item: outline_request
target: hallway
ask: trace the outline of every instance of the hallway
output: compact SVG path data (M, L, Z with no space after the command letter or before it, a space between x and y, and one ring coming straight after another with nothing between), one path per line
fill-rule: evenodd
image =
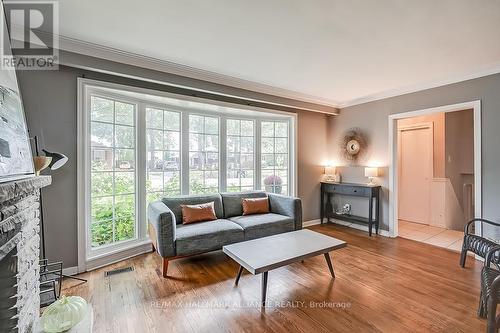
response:
M452 250L460 252L461 250L463 239L463 231L450 230L443 228L422 224L399 220L399 236L403 238L409 239Z

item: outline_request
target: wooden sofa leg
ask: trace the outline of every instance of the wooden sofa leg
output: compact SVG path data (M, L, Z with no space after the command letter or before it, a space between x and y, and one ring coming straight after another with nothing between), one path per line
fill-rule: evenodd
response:
M167 273L168 269L169 260L165 258L163 258L163 265L162 274L164 278L167 278L168 277Z

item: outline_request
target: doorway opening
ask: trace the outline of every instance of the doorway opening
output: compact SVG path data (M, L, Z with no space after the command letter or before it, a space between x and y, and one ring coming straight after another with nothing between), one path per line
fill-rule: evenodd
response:
M480 183L480 102L472 102L455 105L404 113L390 116L390 147L392 160L390 166L390 188L393 195L390 201L390 235L411 239L456 251L461 251L464 226L472 218L481 216ZM479 233L478 226L474 232Z

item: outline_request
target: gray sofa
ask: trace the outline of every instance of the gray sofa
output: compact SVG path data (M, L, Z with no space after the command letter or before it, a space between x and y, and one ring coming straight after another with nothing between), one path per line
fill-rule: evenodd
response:
M257 191L252 192L209 194L211 195L170 197L150 203L148 207L148 229L154 248L163 259L163 276L167 277L168 262L173 259L221 249L224 245L300 229L302 228L302 209L300 199L281 195ZM186 204L199 204L213 201L215 205L215 210L218 220L214 221L202 222L183 225L181 205ZM243 212L241 200L245 198L267 197L270 205L270 213L242 216Z

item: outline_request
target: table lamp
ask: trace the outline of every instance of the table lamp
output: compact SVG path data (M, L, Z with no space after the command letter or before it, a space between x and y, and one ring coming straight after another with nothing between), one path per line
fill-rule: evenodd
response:
M378 177L378 168L376 167L365 167L365 177L368 177L369 179L368 185L375 185L374 181L372 180L376 177Z

